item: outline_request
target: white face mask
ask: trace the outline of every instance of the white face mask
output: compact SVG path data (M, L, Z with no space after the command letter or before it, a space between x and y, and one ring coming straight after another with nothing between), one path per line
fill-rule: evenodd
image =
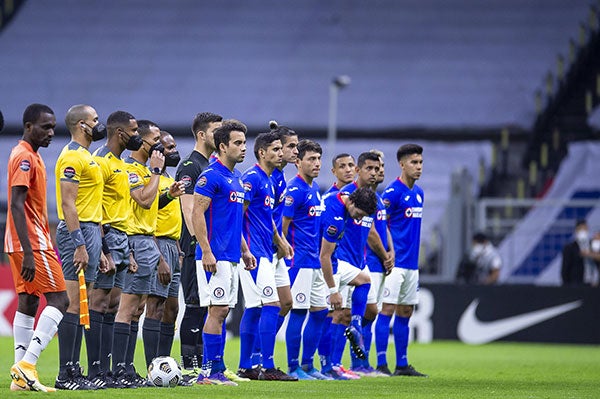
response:
M471 257L472 259L476 258L482 254L484 250L484 245L482 244L475 244L472 246L471 253Z
M600 253L600 239L595 239L597 240L592 240L590 248L591 248L592 252Z
M576 233L575 238L578 243L584 242L589 240L589 232L586 230L580 230Z

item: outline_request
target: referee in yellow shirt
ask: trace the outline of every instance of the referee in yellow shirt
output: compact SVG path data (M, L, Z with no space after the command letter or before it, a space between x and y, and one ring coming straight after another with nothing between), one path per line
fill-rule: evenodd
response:
M58 329L59 343L59 373L54 386L59 389L80 390L96 389L96 386L81 375L79 362L82 334L79 315L80 300L79 296L78 271L84 269L87 288L95 280L101 257L101 238L100 223L102 219L102 201L103 182L100 169L89 151L90 142L104 138L106 128L98 122L98 115L95 109L88 105L75 105L68 110L65 121L72 138L71 142L64 147L57 160L55 169L57 206L59 221L56 236L58 249L62 264L70 304ZM90 327L99 330L100 326L95 323Z

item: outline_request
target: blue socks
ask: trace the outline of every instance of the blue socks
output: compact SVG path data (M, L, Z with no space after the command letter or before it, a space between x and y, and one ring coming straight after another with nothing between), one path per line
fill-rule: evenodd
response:
M332 345L332 338L331 329L333 317L326 317L323 325L321 337L318 348L318 351L320 359L322 372L330 371L332 367L331 357Z
M294 371L299 365L299 360L300 346L302 334L302 327L306 317L307 309L291 309L286 334L287 357L289 370Z
M352 305L351 309L352 319L351 323L358 331L362 331L362 317L366 310L368 295L370 288L370 283L355 287L352 296Z
M240 368L249 369L252 367L252 360L251 358L256 336L256 327L259 323L259 320L261 316L261 308L257 307L252 308L246 308L242 316L240 324L240 359L239 366Z
M370 350L372 342L372 327L374 320L372 319L367 319L363 318L363 329L362 327L363 334L363 338L365 349L366 359L363 360L363 366L370 369L369 358Z
M225 370L224 368L221 369L220 363L222 362L222 358L221 353L223 347L222 342L222 334L210 334L203 332L204 352L204 359L203 368L208 369L211 375L217 372L221 372Z
M341 365L341 362L346 345L346 339L344 333L346 326L342 324L336 324L332 323L331 327L332 343L332 347L331 360L333 365L336 366Z
M391 316L384 315L380 313L377 319L375 329L375 340L377 355L377 367L387 365L386 355L388 344L390 332L390 328Z
M395 346L396 354L396 367L405 367L408 365L407 354L407 350L409 335L409 318L403 317L396 315L394 321L393 331L394 337Z
M319 311L310 312L309 315L308 321L304 329L303 336L303 347L302 366L309 366L305 369L309 370L314 367L313 362L315 352L319 343L322 332L323 324L324 323L328 313L327 308Z
M267 369L275 367L273 358L274 352L276 332L280 308L279 306L263 306L260 318L259 327L260 345L263 361L263 367Z

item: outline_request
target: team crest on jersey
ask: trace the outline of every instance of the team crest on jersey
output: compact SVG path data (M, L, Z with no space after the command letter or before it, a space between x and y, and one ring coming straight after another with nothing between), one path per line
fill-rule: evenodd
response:
M192 179L189 175L186 175L182 176L181 180L186 188L190 186L192 183Z
M296 301L299 303L304 303L306 301L306 297L305 294L301 293L298 293L296 296Z
M330 236L333 237L337 234L338 230L337 226L331 225L326 229L326 233Z
M199 187L204 187L207 183L207 178L205 176L201 176L197 183L198 188Z
M22 160L20 163L19 168L23 171L27 172L29 171L31 166L29 160Z
M250 192L252 189L252 184L249 182L245 182L244 184L243 182L243 187L245 192Z
M385 288L383 293L383 297L389 297L390 295L390 290L387 288Z
M294 198L291 196L286 196L285 199L285 206L291 206L294 202Z
M424 202L423 201L421 196L419 195L421 194L417 194L416 197L417 201L420 203Z
M66 178L70 179L74 177L76 173L75 174L75 169L72 167L68 166L63 170L63 174Z
M270 297L273 293L274 292L272 287L268 286L266 286L263 290L263 295L267 297Z
M217 298L222 298L225 294L225 290L223 288L219 287L218 287L214 289L213 295Z
M129 173L129 183L130 185L135 184L139 182L139 176L135 173Z
M390 200L386 198L386 199L383 200L383 202L386 208L390 208L389 207L391 203Z
M265 206L270 208L272 209L274 205L274 199L267 195L265 198L264 203Z

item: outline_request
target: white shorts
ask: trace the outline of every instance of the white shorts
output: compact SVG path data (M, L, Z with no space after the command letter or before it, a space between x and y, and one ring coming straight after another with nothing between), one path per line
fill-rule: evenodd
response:
M337 272L334 276L334 280L342 298L342 308L351 308L352 304L352 295L354 290L353 286L347 285L358 276L362 271L362 270L348 262L342 260L338 260Z
M290 286L290 280L288 270L289 268L285 262L284 258L279 259L275 253L273 260L274 265L275 263L275 286L278 288L288 286Z
M322 269L303 268L298 270L297 275L291 287L291 292L293 300L293 309L308 309L312 307L323 308L327 308L327 304L326 299L328 292L323 276Z
M235 307L237 302L239 278L238 269L239 264L227 261L216 261L217 272L212 274L207 281L207 274L203 268L201 259L196 261L199 300L201 306L220 305L226 305L231 308Z
M275 283L275 266L271 260L266 258L261 257L258 261L258 265L256 269L250 271L242 268L239 271L239 278L244 297L245 308L251 308L258 307L267 303L271 303L279 301L279 299Z
M367 304L377 304L379 305L383 296L384 288L385 277L384 273L380 272L369 272L371 281L370 289L368 295Z
M384 280L383 304L384 303L399 305L414 305L418 304L419 274L419 270L406 269L397 267L393 267L392 271Z
M346 285L340 287L341 274L334 274L334 281L337 288L342 298L342 304L341 309L350 309L352 305L352 295L354 290L354 286ZM329 294L327 297L327 304L330 305L329 298Z

